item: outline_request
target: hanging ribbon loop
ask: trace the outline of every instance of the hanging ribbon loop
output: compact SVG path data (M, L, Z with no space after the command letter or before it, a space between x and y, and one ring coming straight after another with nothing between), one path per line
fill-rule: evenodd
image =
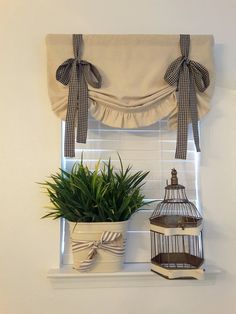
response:
M195 145L197 152L200 152L198 125L198 115L197 106L196 87L200 92L204 92L210 83L209 74L208 70L204 66L199 63L189 59L190 35L180 35L180 47L182 55L171 63L166 72L164 78L168 84L177 86L178 95L178 117L177 140L175 158L180 159L186 159L188 134L188 124L190 120L192 122L192 126Z
M71 58L62 63L58 68L56 72L56 79L64 85L69 85L68 106L67 108L65 134L64 153L65 157L75 157L75 120L77 116L77 136L76 141L79 143L86 143L87 136L88 122L88 84L95 88L100 88L102 81L100 73L94 65L80 58L82 41L82 35L73 35L73 49L75 58Z
M123 256L125 252L125 248L124 243L121 245L116 245L118 244L114 242L118 240L122 237L122 234L118 232L110 232L106 231L102 233L100 240L96 241L78 241L72 240L72 249L73 253L84 250L85 249L90 249L87 256L86 260L82 261L79 268L80 271L89 271L92 267L95 261L95 258L97 254L97 251L100 249L107 251L118 256Z

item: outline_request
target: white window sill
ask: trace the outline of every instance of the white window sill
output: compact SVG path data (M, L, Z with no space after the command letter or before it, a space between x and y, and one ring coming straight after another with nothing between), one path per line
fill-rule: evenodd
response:
M122 272L110 273L80 273L73 269L71 265L64 266L58 269L51 269L46 276L51 280L52 284L55 288L96 288L107 287L111 288L126 287L141 287L166 286L170 287L179 286L194 286L213 285L217 277L222 274L222 271L212 266L207 267L204 278L204 280L185 279L177 280L168 280L150 271L150 263L126 263Z

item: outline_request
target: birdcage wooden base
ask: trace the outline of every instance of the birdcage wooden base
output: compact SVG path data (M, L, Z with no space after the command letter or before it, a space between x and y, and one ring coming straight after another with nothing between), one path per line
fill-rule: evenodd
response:
M202 279L203 277L204 271L201 267L203 263L204 259L185 253L160 253L151 260L152 263L151 270L169 279L186 278L191 278Z
M187 270L166 270L162 268L155 265L155 266L152 265L151 271L161 276L166 279L173 280L178 280L185 279L194 280L192 279L203 280L204 278L204 270L200 268L201 269Z

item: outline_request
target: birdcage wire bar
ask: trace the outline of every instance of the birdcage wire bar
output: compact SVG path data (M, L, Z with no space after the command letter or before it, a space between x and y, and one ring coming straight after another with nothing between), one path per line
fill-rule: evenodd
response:
M151 231L151 251L152 253L151 258L151 262L167 269L195 269L202 265L204 259L202 246L202 233L198 236L179 235L171 236L166 236L157 232Z

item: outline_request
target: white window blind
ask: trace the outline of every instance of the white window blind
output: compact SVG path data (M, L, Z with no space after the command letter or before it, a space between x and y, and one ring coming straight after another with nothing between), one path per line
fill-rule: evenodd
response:
M192 135L191 128L189 128L189 134L187 160L174 160L176 141L176 131L169 131L167 127L167 120L162 120L150 126L137 129L119 129L106 126L89 116L89 124L87 142L86 144L80 144L76 143L76 156L73 158L64 158L62 166L66 171L70 171L74 163L80 160L82 151L84 161L92 170L98 160L107 161L110 157L115 168L119 167L119 161L117 151L121 156L124 166L132 165L132 171L150 171L143 189L143 193L147 199L162 199L164 195L164 188L166 184L166 180L170 178L170 172L173 167L178 171L179 183L185 185L188 198L193 201L197 201L197 174L198 162ZM133 216L131 220L128 234L127 245L126 262L150 262L149 218L155 203L151 206L145 208ZM62 239L62 264L68 264L72 263L71 253L69 239L68 226L63 222ZM62 128L63 130L62 135L64 139L64 123Z

